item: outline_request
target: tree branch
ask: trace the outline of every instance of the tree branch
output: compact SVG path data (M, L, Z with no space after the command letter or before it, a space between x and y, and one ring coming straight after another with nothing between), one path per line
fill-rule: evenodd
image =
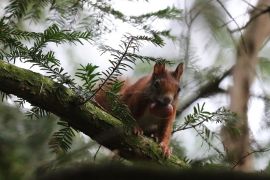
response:
M160 164L160 165L178 167L188 167L185 163L173 155L169 158L164 158L161 150L157 144L150 139L142 136L138 136L134 135L128 131L124 123L105 112L91 103L89 102L82 105L79 105L82 100L71 90L60 84L55 82L49 78L37 73L11 65L0 60L0 90L8 94L13 94L28 101L32 104L55 114L65 120L74 128L89 136L102 145L112 150L117 150L121 156L129 160L146 160Z
M201 89L196 90L196 93L195 93L190 97L184 101L181 101L181 102L177 111L177 113L176 115L178 116L187 108L193 103L199 99L200 98L206 97L220 91L219 85L223 79L229 75L232 71L233 67L223 73L221 76L218 76L208 81L199 88Z

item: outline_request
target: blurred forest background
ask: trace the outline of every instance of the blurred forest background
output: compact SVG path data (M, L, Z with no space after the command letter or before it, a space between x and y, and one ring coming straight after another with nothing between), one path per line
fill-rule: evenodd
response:
M84 99L90 99L95 92L94 85L99 80L103 82L112 74L114 78L122 76L134 79L151 72L155 62L161 60L173 67L180 62L184 62L185 70L181 81L180 104L171 143L173 153L189 166L196 167L232 169L237 168L242 171L257 171L270 172L270 148L269 93L270 67L268 33L261 41L254 56L259 59L247 68L241 66L244 71L251 73L248 85L247 112L247 120L238 117L232 103L233 80L235 64L242 55L241 49L246 40L253 39L249 34L264 34L257 30L247 30L252 26L266 30L270 21L260 24L255 21L268 12L270 1L258 1L265 6L258 6L256 0L197 0L193 1L181 0L164 1L160 0L145 1L139 0L0 0L0 60L40 73L73 90ZM77 164L89 163L94 164L102 164L113 162L131 165L129 161L118 156L86 135L72 127L61 118L37 106L32 105L25 99L8 92L0 79L0 88L2 100L0 104L0 179L24 179L65 167L72 167ZM247 143L239 146L240 151L231 148L230 144L239 144L238 138L233 139L228 145L224 133L228 132L249 139L239 141ZM111 71L123 56L127 62L114 74ZM255 14L255 18L249 13L259 9L264 12ZM250 165L242 165L243 159L248 159ZM130 42L135 44L130 50L127 44ZM238 124L239 121L247 126ZM136 40L131 42L130 37ZM245 131L241 132L243 126ZM125 49L128 53L124 54Z

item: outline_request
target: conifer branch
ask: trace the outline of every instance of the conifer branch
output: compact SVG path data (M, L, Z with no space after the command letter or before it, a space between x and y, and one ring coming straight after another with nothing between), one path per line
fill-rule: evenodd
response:
M119 155L130 160L138 159L143 160L147 160L166 166L170 166L183 168L188 166L184 162L173 155L169 159L164 159L161 150L157 144L150 139L142 136L137 136L123 129L124 123L103 111L89 102L85 103L84 105L78 106L78 102L81 102L80 97L77 96L75 92L58 83L53 81L47 77L41 75L28 70L22 69L10 64L8 64L1 60L0 63L0 91L1 91L7 94L13 94L26 100L32 104L53 113L69 123L69 125L75 129L80 131L89 136L104 146L112 150L118 149Z

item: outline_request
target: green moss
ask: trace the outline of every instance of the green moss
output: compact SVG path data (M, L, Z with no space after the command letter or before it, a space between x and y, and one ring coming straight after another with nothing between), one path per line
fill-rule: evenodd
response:
M86 109L90 110L92 113L92 118L97 119L101 121L105 121L106 123L110 124L115 127L124 127L123 123L122 122L111 115L107 113L104 111L103 111L99 108L90 103L86 103L85 105Z

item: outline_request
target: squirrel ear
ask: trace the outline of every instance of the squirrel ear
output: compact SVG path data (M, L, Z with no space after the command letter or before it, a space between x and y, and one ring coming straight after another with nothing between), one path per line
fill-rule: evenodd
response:
M165 72L165 64L163 63L157 63L154 65L154 69L153 74L155 75L160 74Z
M183 72L183 63L180 63L176 68L174 72L173 71L173 76L178 80L180 80L180 78Z

